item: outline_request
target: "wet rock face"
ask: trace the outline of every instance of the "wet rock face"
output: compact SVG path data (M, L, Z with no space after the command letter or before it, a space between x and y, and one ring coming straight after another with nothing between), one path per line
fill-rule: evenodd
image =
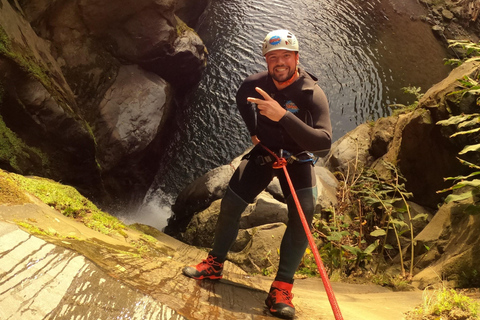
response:
M100 117L95 123L97 140L99 148L98 156L101 166L106 170L111 170L124 158L142 151L153 141L165 120L165 115L169 110L170 87L166 81L154 74L148 73L136 66L121 66L115 81L105 94L99 105Z
M114 46L114 54L124 59L131 61L140 61L150 57L160 56L174 49L172 45L176 35L176 22L174 16L174 1L159 1L143 0L139 1L127 0L113 2L105 0L79 0L79 5L81 18L85 21L85 24L89 31L98 36L108 38Z
M0 253L0 272L2 279L0 286L0 319L9 319L17 317L28 320L48 318L53 319L71 319L81 315L99 319L121 319L129 315L141 318L148 318L178 320L186 319L175 311L160 303L151 297L144 294L123 284L110 276L104 271L77 253L51 244L28 234L7 223L0 222Z
M121 198L135 187L135 192L144 193L148 189L156 171L166 124L176 95L186 90L198 81L206 60L205 48L199 36L175 16L175 1L133 0L112 1L96 0L15 2L0 0L0 23L2 38L0 45L0 74L5 81L0 82L0 116L8 131L25 143L25 147L14 147L13 137L8 141L13 151L0 160L2 168L25 174L35 174L60 180L78 187L86 194L97 199ZM29 156L38 153L43 156ZM16 157L20 161L12 162Z
M206 8L210 0L177 0L175 5L176 9L175 11L177 16L183 20L188 25L193 28L195 27L199 19L200 15Z

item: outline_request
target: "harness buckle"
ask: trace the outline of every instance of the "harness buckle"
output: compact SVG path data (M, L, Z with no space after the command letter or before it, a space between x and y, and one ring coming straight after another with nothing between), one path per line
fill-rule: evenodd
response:
M255 162L257 165L261 165L262 166L273 162L273 160L271 156L270 155L264 156L263 156L260 155L256 157Z

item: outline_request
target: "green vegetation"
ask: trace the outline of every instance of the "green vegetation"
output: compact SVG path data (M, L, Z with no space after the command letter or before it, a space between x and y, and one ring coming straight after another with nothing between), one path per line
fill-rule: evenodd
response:
M318 215L314 216L313 229L313 237L323 241L319 248L322 259L329 272L329 276L340 279L347 279L353 276L362 276L367 280L393 287L400 291L409 287L408 283L413 273L414 262L411 254L410 269L408 273L404 268L403 249L402 244L406 242L413 244L413 221L426 218L427 214L418 214L413 218L407 199L412 195L405 190L405 180L396 167L388 163L384 163L384 167L391 171L391 178L380 178L374 171L365 169L348 177L339 174L341 183L338 207L322 213L329 216L327 220ZM317 276L318 274L313 254L308 249L296 274L307 276ZM401 275L395 276L386 276L377 274L380 267L386 264L385 259L393 259L397 254L400 258ZM410 245L410 249L413 254L414 245ZM396 245L391 245L392 238Z
M408 86L410 87L405 87L401 89L405 92L403 93L414 95L416 99L413 103L409 105L399 104L393 104L388 106L393 110L392 116L396 116L413 111L414 110L418 107L419 101L423 96L425 94L421 93L421 88L414 87L412 86Z
M74 218L84 223L87 227L105 234L117 234L125 236L125 225L116 218L100 210L91 202L80 194L77 190L70 186L63 185L48 179L33 177L28 178L15 174L10 174L11 179L22 189L34 195L43 202L60 212L65 216Z
M10 59L20 66L24 71L32 75L37 79L47 88L53 88L52 80L48 74L38 63L31 52L26 52L20 53L18 48L16 50L15 46L9 38L7 34L4 29L0 25L0 55Z
M65 216L81 222L87 227L113 238L115 242L110 243L108 238L96 237L92 241L89 236L85 239L80 238L77 234L60 229L56 230L35 216L31 216L21 220L15 220L16 224L29 233L43 237L59 245L65 245L78 251L93 260L102 263L103 254L108 253L113 257L125 262L128 259L137 259L142 258L149 259L164 255L170 256L175 253L169 248L159 245L157 239L152 236L136 231L140 227L128 228L116 218L100 210L92 203L72 187L61 184L48 179L36 177L26 177L0 170L0 205L20 205L31 202L26 194L31 194ZM118 245L119 238L125 241L125 245ZM92 251L92 247L99 248ZM84 243L89 243L86 247ZM99 256L98 252L103 252Z
M49 163L48 157L40 150L36 148L30 147L23 142L18 136L7 127L0 114L0 161L7 163L16 171L20 173L25 173L22 167L21 163L27 161L33 156L41 161L42 167L47 167Z
M336 228L343 228L326 238L331 241L338 241L342 246L337 246L337 250L341 249L336 255L338 259L342 258L346 263L346 270L356 271L361 266L365 267L375 256L376 260L376 267L369 270L376 275L381 265L385 263L384 259L390 259L398 253L400 259L401 277L408 280L413 273L414 262L412 253L408 275L405 270L401 237L407 234L409 240L411 253L414 249L413 230L412 222L417 219L424 219L426 215L422 214L412 217L407 199L412 195L405 190L405 179L394 165L384 162L383 166L391 172L390 178L378 176L376 172L371 170L364 170L355 176L343 179L342 197L346 200L339 211L347 213L351 220L350 224L336 224ZM389 241L395 241L395 248ZM344 217L341 221L346 221ZM392 233L393 237L388 236Z
M408 288L415 264L414 255L415 244L413 230L413 222L418 219L426 219L427 215L423 213L412 216L408 200L412 196L405 188L406 180L393 163L383 163L383 168L390 173L380 175L372 170L354 167L346 176L336 173L341 185L338 196L340 205L314 218L314 236L325 243L319 246L322 259L329 270L329 275L346 279L354 275L364 275L375 283L391 286L397 289ZM480 131L480 111L466 113L463 99L468 98L478 110L480 103L480 73L460 80L460 90L450 93L450 98L456 99L456 105L462 101L462 113L437 123L450 131L450 136L456 145L462 145L463 150L458 154L463 157L459 162L469 167L472 172L466 175L447 178L454 181L453 187L438 192L454 192L446 198L446 202L470 199L472 203L468 206L466 212L473 214L480 214L480 144L478 140ZM395 115L417 109L419 102L423 95L418 87L406 87L404 92L415 95L416 101L409 106L395 105ZM311 276L316 275L314 258L307 252L298 273ZM387 275L379 272L394 256L399 259L400 275ZM464 61L475 59L480 53L480 45L469 45L461 43L466 49ZM463 275L465 282L477 277L476 272ZM409 261L405 261L406 248ZM324 221L327 214L328 220Z
M11 42L6 33L4 29L0 26L0 54L6 55L8 53L9 49L11 46Z
M10 179L8 174L1 170L0 171L0 205L4 204L11 205L19 205L31 202L21 189Z
M468 40L447 40L449 44L449 48L457 49L457 53L461 55L461 57L456 59L446 59L444 64L458 66L465 62L470 61L480 61L480 43L473 43Z
M445 199L446 204L452 201L461 201L469 199L471 203L465 208L465 213L474 215L480 213L480 179L478 178L480 174L480 144L478 140L480 131L480 113L473 112L467 113L464 112L458 115L451 115L448 119L436 122L438 124L450 128L454 133L450 134L450 138L454 140L455 143L460 144L463 149L459 153L457 158L461 164L468 168L469 174L458 176L445 178L445 180L453 180L454 186L437 192L441 193L454 191ZM461 89L450 94L457 97L458 101L467 97L474 97L474 109L480 108L480 74L476 74L475 78L465 77L459 80Z
M381 286L390 287L395 291L407 291L413 289L410 285L410 281L406 279L403 276L399 275L394 275L396 276L388 275L383 273L381 274L377 274L373 276L372 275L371 281L376 284Z
M408 313L406 319L410 320L447 319L458 319L471 320L478 319L480 312L480 304L467 296L452 289L442 288L442 289L430 291L427 288L424 293L423 305L416 308L412 311Z
M305 253L302 259L302 261L297 271L297 274L300 275L310 277L318 276L318 272L315 259L313 254L310 248L307 248Z
M22 221L16 221L16 224L26 230L31 234L41 235L46 236L51 236L60 237L60 235L54 230L46 230L42 228L36 226L30 223Z

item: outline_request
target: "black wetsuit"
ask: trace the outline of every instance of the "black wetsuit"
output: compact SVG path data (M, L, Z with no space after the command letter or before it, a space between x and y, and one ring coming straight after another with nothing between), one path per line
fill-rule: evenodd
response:
M263 144L272 150L284 149L295 154L306 150L319 155L326 155L330 149L331 139L331 127L328 102L323 90L316 84L317 79L300 69L298 79L286 88L278 90L273 81L266 71L248 77L243 83L237 93L236 100L237 106L246 124L251 136L256 135ZM263 98L260 94L255 91L255 87L260 87L282 106L289 111L279 122L272 121L265 116L260 115L257 109L247 99L248 97Z
M328 102L324 92L316 83L317 79L300 69L299 78L286 88L278 90L267 72L255 74L245 79L238 91L236 98L237 106L246 124L251 136L256 135L263 145L278 154L283 150L289 154L296 155L300 161L289 162L287 169L309 225L313 218L317 198L316 179L313 163L304 151L309 151L316 155L323 156L328 153L331 143L331 127ZM289 209L289 219L280 250L280 263L276 279L285 282L292 282L294 274L302 258L308 243L306 236L282 168L273 170L272 164L267 161L269 154L261 145L257 145L244 159L231 178L228 189L222 201L221 209L216 229L215 241L211 254L223 262L238 233L239 220L248 203L252 203L257 195L264 190L276 175L279 180ZM275 122L260 114L255 106L247 101L247 97L263 98L255 91L255 87L260 87L288 111L280 121Z

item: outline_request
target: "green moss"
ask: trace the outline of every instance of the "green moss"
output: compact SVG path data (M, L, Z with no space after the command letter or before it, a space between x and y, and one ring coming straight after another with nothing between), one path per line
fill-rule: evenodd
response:
M13 181L22 189L36 196L43 202L62 213L65 216L74 218L83 222L87 227L105 234L116 234L124 236L126 235L124 231L125 225L116 218L98 209L93 203L83 196L73 187L64 185L48 179L35 177L28 178L15 174L10 174Z
M49 230L45 230L27 222L21 221L15 221L18 226L19 226L29 233L44 236L52 236L59 237L59 234L55 231Z
M19 205L31 202L25 194L16 184L12 182L7 173L0 169L0 205Z
M11 46L11 42L6 33L4 29L0 26L0 53L2 54L6 54Z
M8 163L12 169L20 173L24 173L24 171L22 163L27 163L32 156L38 157L41 161L41 165L46 168L49 164L48 156L38 149L27 145L13 132L5 124L2 117L0 115L0 162Z
M148 243L152 244L156 244L158 242L157 239L151 236L146 234L142 234L140 238Z
M50 72L43 66L39 62L35 57L30 47L19 45L12 41L11 40L5 30L0 25L0 55L10 60L22 70L28 74L39 80L42 84L64 110L66 112L70 114L75 114L68 104L64 102L63 95L52 81L53 77Z
M40 81L42 82L42 84L48 88L53 88L52 83L50 78L45 70L39 65L31 52L26 52L20 53L18 48L16 50L14 45L3 28L0 25L0 54L12 60L18 64L23 70L32 75Z

